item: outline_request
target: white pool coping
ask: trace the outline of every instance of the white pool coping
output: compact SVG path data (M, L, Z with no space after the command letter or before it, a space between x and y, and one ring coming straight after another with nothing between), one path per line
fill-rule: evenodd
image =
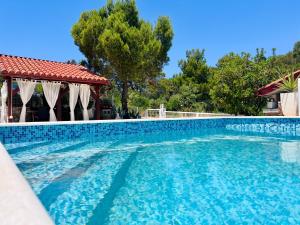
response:
M17 167L2 144L0 142L0 222L3 225L54 225L54 224L47 212L38 198L33 191L30 186Z
M231 119L300 119L300 117L274 116L215 116L213 117L200 117L178 118L163 118L141 119L124 119L102 120L96 120L82 121L84 120L78 121L64 121L48 122L50 121L42 122L22 122L4 123L0 123L0 127L11 126L29 126L60 125L65 125L86 124L91 124L112 123L137 122L158 121L165 121L176 120L174 121L183 120L200 120Z

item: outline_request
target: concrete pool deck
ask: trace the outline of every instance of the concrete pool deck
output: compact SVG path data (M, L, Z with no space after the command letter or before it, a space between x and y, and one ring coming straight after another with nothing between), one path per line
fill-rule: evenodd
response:
M50 217L37 197L32 190L30 186L17 167L2 144L0 142L0 218L1 224L6 225L54 225Z

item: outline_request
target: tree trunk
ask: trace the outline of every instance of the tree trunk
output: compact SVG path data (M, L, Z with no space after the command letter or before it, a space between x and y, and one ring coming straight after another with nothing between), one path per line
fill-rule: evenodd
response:
M122 94L121 98L122 106L123 115L123 119L129 119L130 117L129 118L128 107L128 83L126 80L124 83L123 81L122 88Z

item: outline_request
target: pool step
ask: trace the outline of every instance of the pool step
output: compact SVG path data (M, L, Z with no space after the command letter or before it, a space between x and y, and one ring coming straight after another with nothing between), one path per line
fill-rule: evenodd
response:
M81 142L77 144L73 144L55 151L51 152L47 155L39 157L34 158L30 160L25 161L16 164L21 171L24 172L29 169L33 169L33 168L41 165L46 162L48 164L51 159L49 158L55 158L55 156L53 156L53 154L66 152L69 151L78 149L88 144L90 142Z
M24 172L25 171L41 165L44 163L40 162L27 162L29 163L24 162L22 163L16 164L20 171Z
M28 142L12 143L5 143L4 145L5 147L8 151L12 149L26 146L34 144L42 143L47 142L49 141L36 141L34 142Z
M86 171L86 172L72 182L67 190L57 197L57 198L49 207L50 214L57 224L87 224L94 211L103 199L108 199L119 187L114 183L114 179L118 173L117 177L121 178L124 174L118 171L127 171L129 167L124 169L124 163L128 166L128 162L132 162L132 160L135 156L135 149L130 151L120 152L117 151L108 153L107 152L90 167ZM110 191L113 183L113 187L117 187L117 188ZM105 193L109 193L106 197ZM110 201L104 200L106 203ZM119 178L117 182L120 182ZM65 216L67 213L68 217ZM46 208L49 204L48 202Z
M51 154L43 159L43 164L34 168L27 170L23 172L24 175L32 186L32 187L36 194L40 194L41 191L50 184L57 178L61 176L71 169L75 167L84 161L87 160L94 155L98 153L102 149L95 148L91 145L85 145L83 146L76 144L77 148L72 147L72 151L63 151L59 153L55 153ZM107 147L111 143L102 143L103 148ZM98 143L99 147L101 145Z
M73 146L76 144L80 144L84 141L69 141L65 142L61 141L59 142L51 142L46 145L34 147L27 151L16 152L15 154L11 154L11 156L15 162L16 164L33 162L42 160L44 156L45 157L46 157L53 152L57 151L57 150Z
M125 182L125 179L130 168L133 162L136 158L138 154L138 148L136 151L132 152L126 160L121 166L117 173L115 175L109 189L106 193L103 198L97 205L88 221L87 225L104 224L108 221L109 212L113 204L113 200L115 199L116 195Z
M36 148L49 145L50 144L52 143L49 141L45 141L45 142L29 143L28 143L25 145L20 144L18 147L18 145L15 147L11 147L8 145L9 146L5 148L8 150L8 151L10 155L18 153Z
M66 152L70 151L74 151L72 150L80 148L88 144L90 143L87 141L83 141L85 142L80 142L80 143L68 146L64 148L59 149L51 153L53 153L53 154Z
M83 161L79 163L56 178L47 186L43 189L41 191L39 195L39 197L43 203L43 204L47 210L48 209L51 203L61 194L70 187L71 183L78 177L79 177L90 167L97 161L102 157L104 156L105 150L105 148L110 149L114 146L118 145L119 141L116 141L106 147L96 142L96 146L100 149L97 153L91 156ZM95 143L93 143L89 145L91 146L87 146L85 147L91 148L95 148ZM55 194L54 196L53 191L54 189ZM58 151L61 152L65 152L63 151Z
M46 209L48 210L50 205L56 200L57 196L62 195L65 190L69 189L69 188L74 179L81 176L86 170L102 157L104 156L102 152L98 152L86 160L83 161L77 164L77 165L58 177L51 181L51 183L43 189L41 191L39 195L39 197L43 204Z

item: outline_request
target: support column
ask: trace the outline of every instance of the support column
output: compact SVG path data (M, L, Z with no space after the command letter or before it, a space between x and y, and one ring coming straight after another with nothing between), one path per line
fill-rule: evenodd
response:
M300 78L297 79L298 83L298 116L300 116Z
M8 122L13 122L12 106L12 79L13 78L9 77L7 78L6 78L8 89L8 100L7 98L8 104Z
M95 101L96 113L96 120L100 120L100 90L99 86L95 86L96 97Z
M62 121L62 106L61 102L62 96L62 89L60 89L58 97L56 104L56 111L57 121Z

